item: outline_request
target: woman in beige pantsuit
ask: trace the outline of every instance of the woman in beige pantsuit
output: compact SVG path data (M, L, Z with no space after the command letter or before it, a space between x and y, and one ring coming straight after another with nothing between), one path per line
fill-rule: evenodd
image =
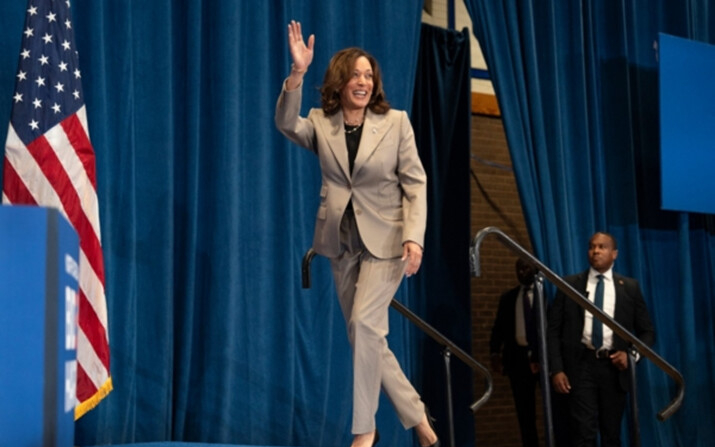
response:
M340 305L347 324L349 338L353 351L353 447L368 447L376 444L379 438L375 425L380 389L384 389L405 429L414 428L421 446L439 447L439 442L426 408L402 371L385 338L388 332L388 307L405 274L409 277L417 272L421 263L426 220L426 176L417 151L412 127L405 112L391 109L385 98L377 60L360 48L348 48L335 53L326 71L321 91L321 109L311 109L306 119L300 116L302 79L313 59L314 35L309 36L307 46L303 39L300 23L293 21L288 25L288 39L293 63L277 103L275 119L277 127L291 141L318 154L322 175L321 202L317 213L313 249L330 260Z

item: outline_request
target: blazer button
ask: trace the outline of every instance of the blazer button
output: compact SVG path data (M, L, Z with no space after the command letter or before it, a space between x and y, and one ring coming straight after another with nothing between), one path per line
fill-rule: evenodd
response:
M356 209L355 212L357 215L361 215L362 213L363 212L359 209Z

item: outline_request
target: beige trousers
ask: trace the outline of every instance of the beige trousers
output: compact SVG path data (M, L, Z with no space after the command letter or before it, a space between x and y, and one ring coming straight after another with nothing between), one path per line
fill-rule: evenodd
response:
M368 433L375 430L375 415L377 411L381 386L392 403L401 422L406 429L413 427L421 421L426 411L419 395L405 376L394 355L388 346L386 338L389 330L388 307L404 276L405 263L398 258L390 259L377 259L364 248L353 216L349 211L343 218L341 224L341 254L330 261L340 304L347 326L348 336L353 352L353 411L352 434Z

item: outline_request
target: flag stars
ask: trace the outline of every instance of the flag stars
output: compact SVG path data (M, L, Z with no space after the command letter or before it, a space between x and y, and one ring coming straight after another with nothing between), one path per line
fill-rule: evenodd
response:
M27 74L27 73L21 70L22 71L19 71L17 75L18 81L21 81L26 80Z
M81 78L81 74L79 69L75 69L74 74L74 75L76 79L80 79Z
M58 83L54 86L58 93L64 91L64 85L59 82L56 82Z
M28 27L23 33L24 33L27 38L34 36L34 31L33 29Z
M78 90L74 90L72 93L73 97L76 99L80 99L80 95Z
M24 50L20 53L22 58L25 59L29 58L30 56L30 50L26 49L22 49Z
M46 65L49 63L49 59L47 56L43 55L37 60L39 61L41 65Z
M17 92L14 96L13 98L16 104L23 101L23 94Z
M38 87L46 85L45 84L45 78L38 76L38 77L35 81Z
M50 12L46 17L50 23L56 21L56 14L52 12Z
M33 16L37 14L37 7L33 6L26 11L30 14L29 15Z
M45 33L45 34L42 38L46 45L47 44L52 43L52 37L49 33Z
M66 40L61 43L63 44L61 44L64 50L70 50L71 48L71 43Z
M67 29L71 29L72 28L71 26L71 22L69 19L65 21L65 25Z
M39 129L39 123L33 119L29 124L29 125L32 130L36 130Z
M35 109L41 108L42 106L42 102L39 98L35 98L33 101L33 105Z
M68 71L67 70L67 63L63 61L58 65L60 72Z
M51 107L55 114L60 113L61 111L61 106L59 104L55 103L53 103L55 104Z

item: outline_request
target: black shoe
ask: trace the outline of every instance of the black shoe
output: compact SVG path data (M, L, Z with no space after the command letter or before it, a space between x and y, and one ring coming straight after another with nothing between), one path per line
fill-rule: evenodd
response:
M437 432L434 424L437 420L433 417L432 417L429 411L429 409L425 404L425 412L427 420L431 428L435 434L436 436ZM439 439L439 437L434 443L427 447L441 447L441 443Z

